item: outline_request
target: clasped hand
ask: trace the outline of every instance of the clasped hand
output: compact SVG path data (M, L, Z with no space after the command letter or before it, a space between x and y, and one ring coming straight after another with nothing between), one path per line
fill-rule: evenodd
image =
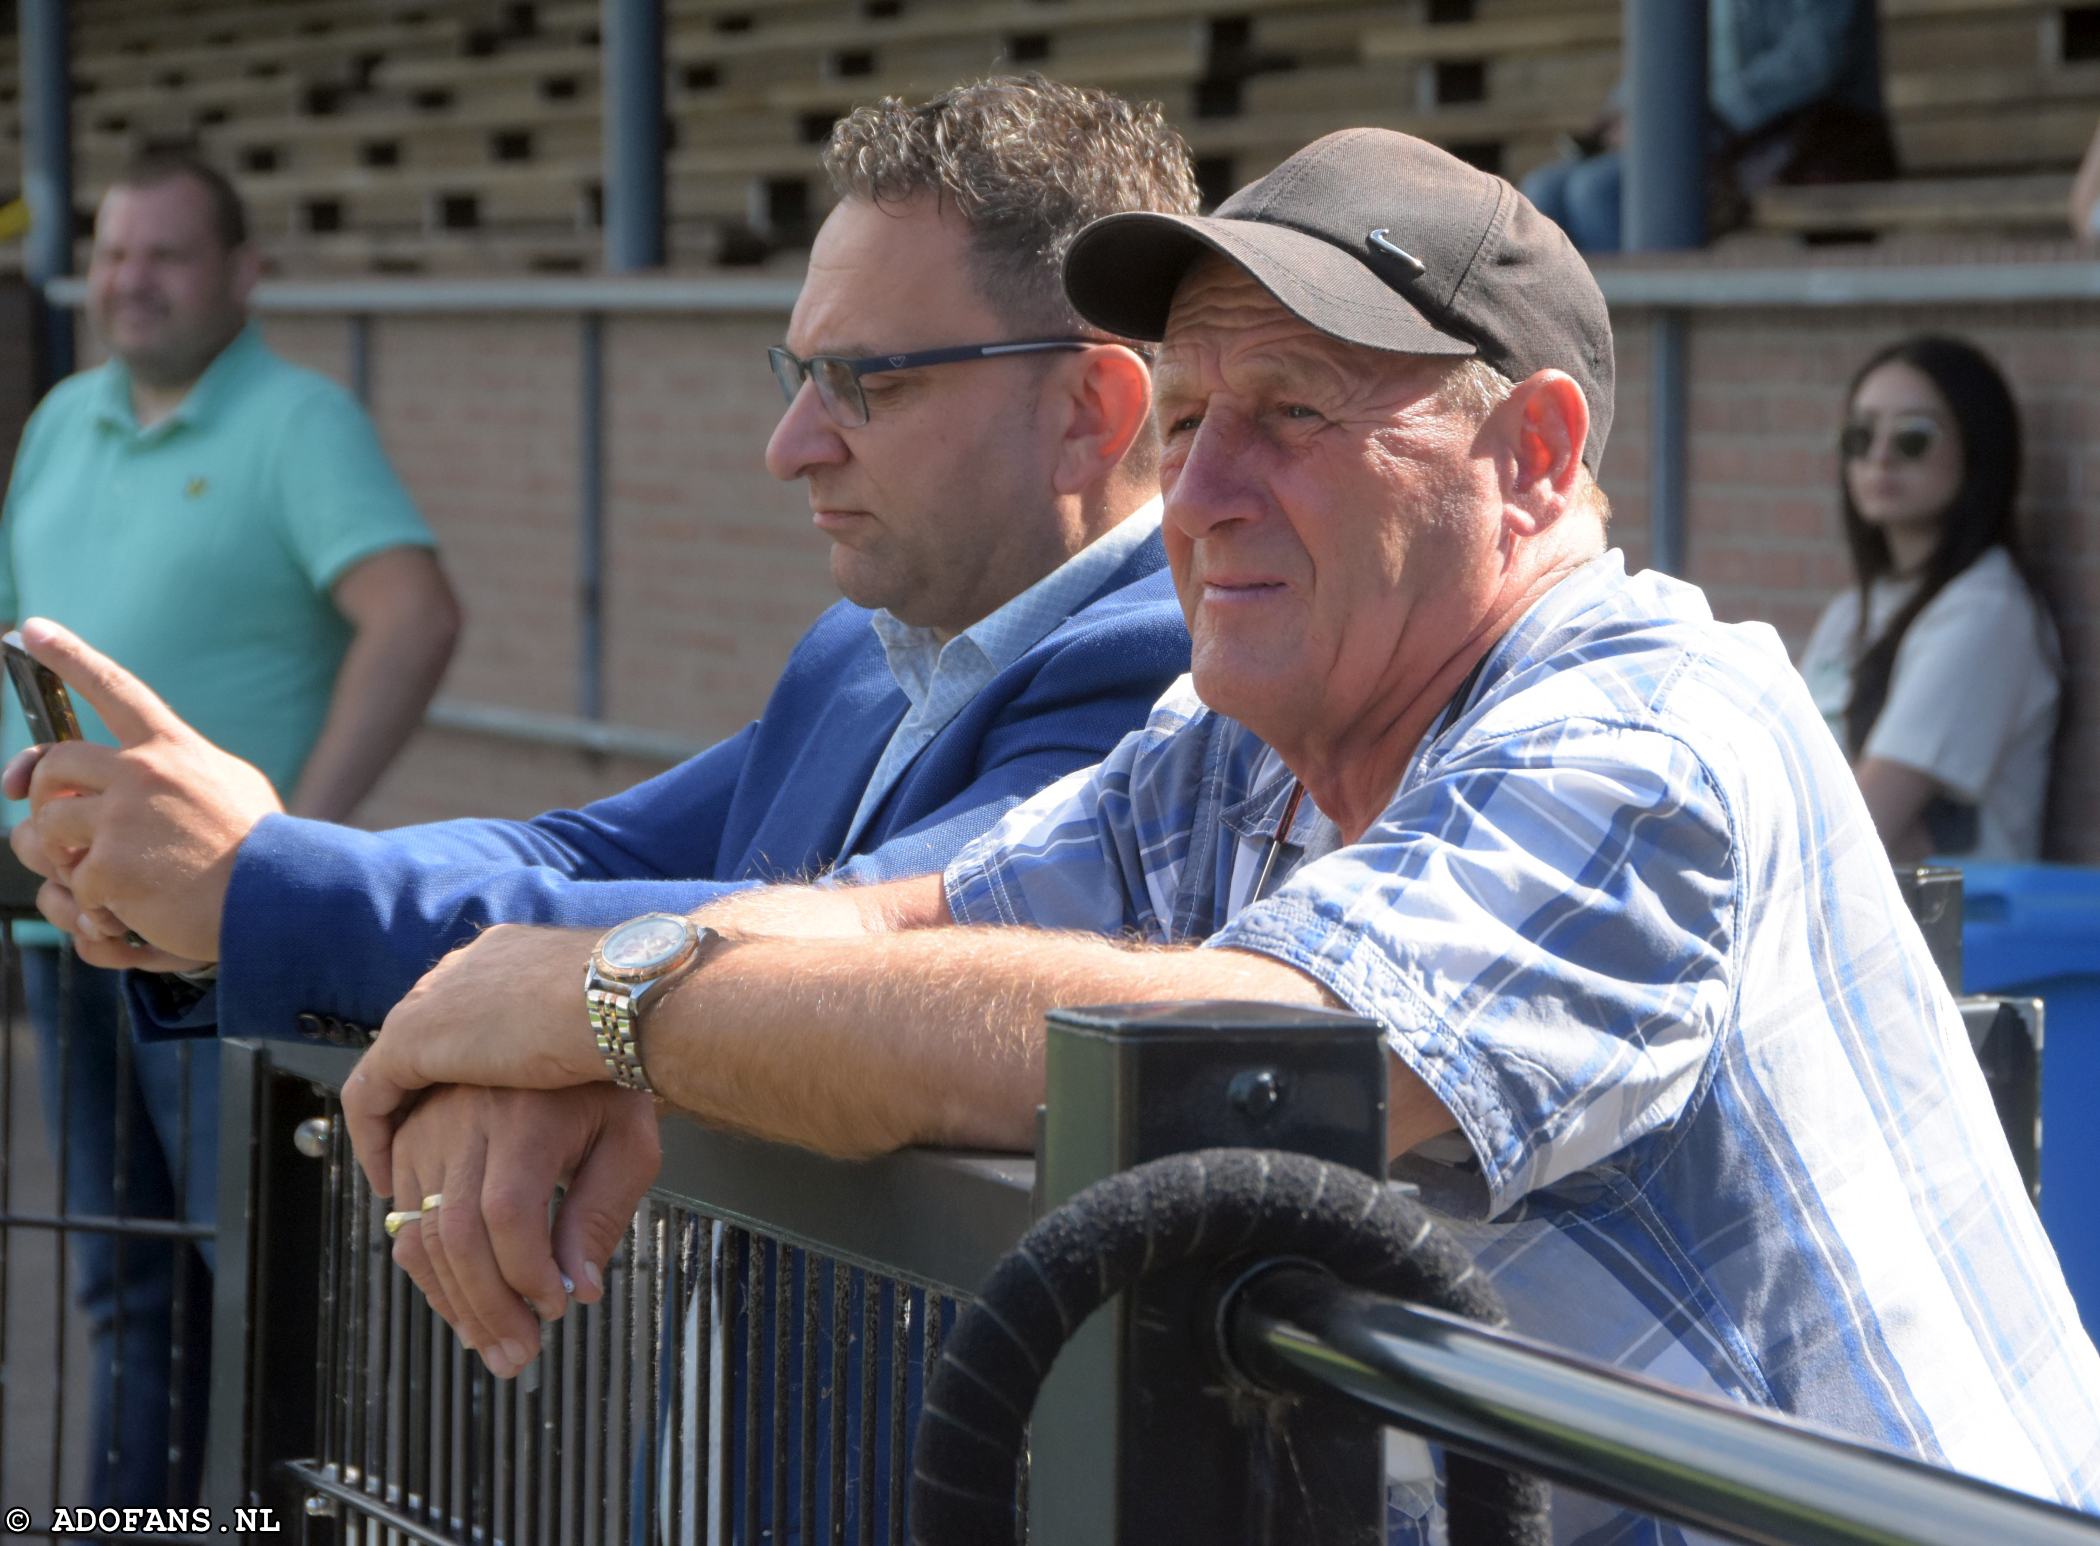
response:
M37 897L40 912L73 938L81 958L96 966L164 971L193 968L218 959L221 920L236 851L258 820L284 808L262 772L204 739L131 673L54 622L31 618L20 629L29 651L96 712L118 743L114 746L78 741L32 747L10 760L0 778L6 796L30 801L30 815L10 832L10 845L24 866L45 879ZM148 942L144 948L125 942L127 930Z
M596 933L499 924L443 958L395 1008L343 1088L345 1127L374 1190L408 1210L430 1195L442 1198L396 1237L393 1254L437 1310L500 1378L516 1374L538 1349L537 1321L559 1318L570 1295L590 1303L602 1290L602 1270L659 1166L654 1101L611 1084L591 1038L582 1001L584 974ZM550 1231L548 1212L555 1186L565 1180L569 1188Z

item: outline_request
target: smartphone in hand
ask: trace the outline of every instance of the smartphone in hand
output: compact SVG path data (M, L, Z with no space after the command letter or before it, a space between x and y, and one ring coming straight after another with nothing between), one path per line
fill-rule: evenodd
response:
M19 631L11 630L0 636L0 654L4 654L7 670L35 744L81 739L81 731L68 690L57 675L35 660L26 650Z

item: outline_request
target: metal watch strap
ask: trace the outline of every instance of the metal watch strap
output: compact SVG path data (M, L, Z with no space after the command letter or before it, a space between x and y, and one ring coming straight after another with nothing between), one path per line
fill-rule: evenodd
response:
M595 1044L614 1082L624 1088L652 1094L656 1093L646 1074L634 1030L633 1006L629 991L623 984L609 987L588 986L586 992L587 1011L593 1030Z

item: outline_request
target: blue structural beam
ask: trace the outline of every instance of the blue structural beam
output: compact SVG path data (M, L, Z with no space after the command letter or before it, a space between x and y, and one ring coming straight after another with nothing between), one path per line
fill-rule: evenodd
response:
M662 267L666 254L665 229L664 24L661 0L603 0L602 18L604 175L604 268L611 274Z
M36 295L40 334L39 384L46 387L72 371L74 360L71 312L44 299L43 286L68 274L72 266L73 194L71 167L71 87L66 4L61 0L21 0L18 14L23 148L22 186L32 222L24 253L27 277Z
M1628 252L1695 249L1704 243L1708 164L1707 51L1708 10L1704 0L1626 0L1624 13L1626 118L1622 243ZM1680 311L1656 312L1651 333L1650 563L1666 573L1683 574L1687 551L1687 444L1688 396L1686 320Z
M1626 155L1622 223L1623 244L1630 252L1695 248L1704 243L1707 145L1707 6L1697 0L1626 0L1624 16Z

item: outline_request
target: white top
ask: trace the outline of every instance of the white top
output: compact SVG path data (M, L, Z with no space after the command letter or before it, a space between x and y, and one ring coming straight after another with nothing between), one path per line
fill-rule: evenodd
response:
M1861 754L1903 764L1931 776L1945 797L1979 808L1976 845L1951 856L1986 861L2024 861L2038 858L2062 670L2056 632L2002 547L1993 547L1947 584L1913 622L1897 651L1888 698ZM1819 710L1844 744L1844 710L1852 688L1860 593L1849 588L1827 606L1798 662ZM1915 580L1884 577L1871 587L1868 639L1876 638L1913 592Z

